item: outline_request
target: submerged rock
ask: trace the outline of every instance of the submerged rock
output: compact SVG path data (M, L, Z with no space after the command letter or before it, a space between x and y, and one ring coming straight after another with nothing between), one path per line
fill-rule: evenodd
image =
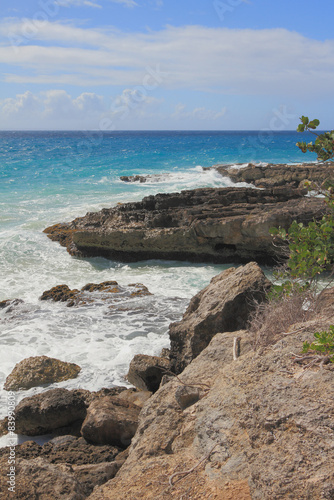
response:
M25 359L15 365L14 369L6 379L4 386L4 389L8 391L25 390L38 386L63 381L77 377L81 369L78 365L45 356L38 356Z
M171 341L171 351L170 356L172 369L177 373L181 372L209 343L215 334L227 331L233 332L245 328L252 312L258 303L266 299L266 292L270 289L271 285L260 268L256 263L252 262L245 266L237 268L229 268L213 278L209 285L192 298L188 307L181 321L170 324L169 334Z
M251 188L204 188L187 191L145 197L141 202L127 203L111 208L88 214L67 224L57 225L44 229L48 236L66 246L71 255L84 256L99 256L126 261L137 261L155 258L164 259L188 260L196 262L214 262L221 263L254 261L272 263L277 258L277 250L273 244L269 229L273 226L289 227L292 221L304 222L320 217L325 209L322 200L304 197L306 191L282 187L259 190Z

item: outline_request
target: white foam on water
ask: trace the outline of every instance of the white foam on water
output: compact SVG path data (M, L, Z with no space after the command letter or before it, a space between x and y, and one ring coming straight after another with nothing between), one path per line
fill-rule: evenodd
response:
M169 346L168 327L170 323L181 318L191 297L208 284L211 278L229 266L217 265L204 265L173 261L167 262L156 260L127 264L111 261L103 258L81 259L71 257L59 243L51 241L43 232L46 227L56 223L70 221L87 213L122 202L141 200L146 195L206 186L211 187L227 186L230 181L221 177L216 171L198 166L187 171L173 171L157 180L142 184L124 184L112 177L101 186L95 178L91 178L76 191L70 195L62 188L50 195L47 189L1 200L0 209L1 230L0 235L0 300L17 298L24 300L10 311L8 307L0 310L0 402L0 419L7 414L7 392L2 389L5 379L19 361L31 356L47 355L65 361L77 363L81 368L79 376L75 379L48 386L15 392L16 404L23 398L57 387L97 390L115 385L128 385L125 378L132 357L138 353L158 355L162 348ZM103 302L75 308L67 308L65 303L43 302L38 299L46 289L65 283L72 289L81 288L88 283L100 283L108 280L115 280L123 286L133 283L143 283L153 295L133 298L122 302L120 309L111 309Z
M204 187L228 187L235 186L239 187L244 186L249 186L249 184L243 183L235 183L227 177L223 177L218 171L213 168L209 169L205 169L199 165L198 166L185 170L179 170L158 174L145 173L141 174L145 179L145 182L134 182L129 184L138 186L142 196L144 191L150 191L150 194L155 194L158 192L178 192L182 190L193 189ZM108 181L104 178L106 183Z

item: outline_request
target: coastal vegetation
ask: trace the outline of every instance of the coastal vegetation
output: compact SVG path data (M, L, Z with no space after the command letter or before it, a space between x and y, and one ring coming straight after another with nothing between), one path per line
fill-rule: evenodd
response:
M270 232L276 243L283 242L283 254L287 259L284 265L280 266L274 274L278 282L268 294L269 302L267 306L261 304L260 309L253 318L253 330L259 331L259 324L262 323L261 331L267 332L261 343L270 343L276 339L275 334L277 327L281 332L284 325L285 329L290 325L301 319L307 320L313 312L317 310L316 303L319 290L318 279L326 273L330 283L333 272L334 252L334 179L327 178L320 183L305 181L304 185L310 196L324 197L325 213L320 220L314 220L306 224L294 220L288 229L280 227L271 227ZM334 158L334 131L326 132L319 134L314 131L321 123L316 119L310 121L308 117L302 116L297 131L302 132L309 131L316 135L315 142L300 142L296 144L305 154L307 151L317 153L317 161L327 161ZM301 360L326 361L334 362L334 326L330 325L329 331L315 332L313 342L304 342L302 352L307 355L300 357ZM277 320L281 315L284 319L283 323ZM310 356L310 350L317 355Z

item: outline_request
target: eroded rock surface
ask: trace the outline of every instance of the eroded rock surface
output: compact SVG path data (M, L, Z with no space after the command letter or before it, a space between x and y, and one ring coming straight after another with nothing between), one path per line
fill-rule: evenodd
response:
M110 444L119 446L125 448L130 444L131 440L135 433L138 423L138 416L140 412L140 407L122 398L114 396L110 397L106 396L92 402L87 411L87 415L81 427L81 433L84 438L89 441L96 444Z
M47 434L57 429L75 425L77 423L80 425L86 417L86 404L84 396L77 390L70 391L65 389L58 388L23 399L15 408L15 417L16 433L31 436Z
M334 417L333 409L334 387L334 371L329 367L321 369L317 367L305 371L293 361L292 352L301 352L303 341L311 339L315 328L329 327L320 317L319 322L303 326L304 330L294 336L290 335L259 354L251 349L251 340L246 331L217 334L208 346L179 376L184 384L175 379L160 388L145 405L140 415L138 429L130 447L129 457L116 477L101 487L96 488L89 498L95 500L116 498L120 500L189 498L194 499L232 500L292 499L332 499L334 492ZM182 411L176 399L178 388L188 383L191 387L197 384L201 390L204 383L208 388L200 398ZM233 343L235 335L241 337L241 355L235 362L232 357ZM193 468L203 461L192 473L183 477L173 475Z
M237 268L229 268L213 278L209 285L192 298L188 307L181 321L170 324L169 333L171 341L171 350L170 357L172 370L179 374L209 343L218 332L233 331L245 328L249 320L250 314L257 304L266 299L266 292L270 290L271 284L260 268L256 263L252 262L244 266Z
M13 370L7 377L3 388L8 391L14 391L22 389L28 389L32 387L63 381L77 377L81 369L78 365L62 361L46 356L36 356L27 358L16 364Z
M154 392L158 390L162 378L166 371L170 370L170 364L169 359L156 356L151 356L138 354L132 359L127 376L128 381L140 390Z
M51 300L57 302L67 302L68 307L92 304L97 301L102 301L111 304L116 301L137 297L152 295L147 288L147 287L140 283L133 283L126 286L119 285L117 281L106 281L101 283L88 283L79 290L75 289L71 290L67 285L59 285L54 287L49 290L43 292L43 293L39 300Z
M223 176L226 176L235 182L247 182L261 188L268 188L280 186L289 186L293 188L297 188L303 186L305 179L320 185L325 180L329 179L334 179L334 163L326 162L327 163L295 164L290 165L280 164L256 165L250 164L241 168L230 166L217 165L213 167Z
M204 188L168 194L161 194L145 197L141 202L127 203L79 218L68 224L58 224L45 230L49 237L65 246L72 255L85 256L103 256L124 261L135 261L156 258L225 263L230 262L246 262L253 260L260 262L272 262L276 257L277 251L268 230L275 225L288 228L294 219L304 223L315 217L319 218L324 210L323 200L305 198L305 191L282 187L275 188L259 190L251 188Z

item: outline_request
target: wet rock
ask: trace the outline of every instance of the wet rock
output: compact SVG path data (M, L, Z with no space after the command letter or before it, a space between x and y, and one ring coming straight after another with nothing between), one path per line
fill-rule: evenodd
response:
M79 366L73 363L64 362L54 358L50 358L46 356L38 356L27 358L16 364L13 370L7 377L3 388L8 391L10 390L14 391L23 389L26 390L32 387L63 381L77 377L81 369Z
M270 164L265 166L249 164L242 168L235 168L232 166L222 166L218 165L213 167L222 175L228 177L235 182L245 182L254 184L256 187L267 188L282 186L288 186L295 188L301 187L306 179L311 182L315 182L318 186L327 179L334 179L334 163L330 162L325 163L297 164L293 165L277 164Z
M120 179L121 181L126 182L136 182L145 183L147 180L147 176L137 175L134 175L130 176L121 176Z
M65 302L69 300L73 300L78 295L79 291L80 290L73 289L75 290L70 290L70 288L66 285L59 285L54 287L47 291L43 292L42 297L41 295L40 300L52 300L56 302Z
M110 307L113 308L113 302L118 301L121 297L123 299L152 295L146 286L140 283L130 284L126 286L121 286L115 281L107 281L100 283L88 283L79 290L76 289L72 290L66 285L61 285L54 287L49 290L44 292L40 298L40 300L49 300L67 302L68 307L92 304L102 301L105 303L111 303Z
M135 433L138 423L138 416L140 412L140 407L123 399L116 396L111 397L106 397L94 400L87 410L87 416L82 425L81 432L83 437L90 442L97 444L111 444L125 448L130 444L131 440Z
M180 374L184 368L207 346L215 334L227 331L235 331L245 328L251 313L257 303L266 299L266 292L270 289L271 284L257 264L253 262L238 268L229 268L213 278L209 285L192 298L188 307L181 321L171 324L169 331L171 342L171 352L170 356L172 370Z
M20 299L7 299L9 300L4 300L0 302L0 309L4 309L7 308L6 313L9 313L13 311L17 305L22 304L24 301Z
M168 359L160 357L144 355L138 354L140 355L135 355L131 362L127 376L128 381L141 390L154 392L158 390L162 378L166 371L166 370L170 370L170 363Z
M70 391L65 389L57 388L46 392L23 399L16 407L15 412L15 417L16 433L32 436L46 434L56 431L69 426L81 425L86 416L87 409L83 395L78 390Z
M276 187L269 189L258 190L251 188L206 188L145 197L141 202L128 203L98 212L90 213L67 224L46 229L46 233L66 246L71 255L82 256L102 256L123 261L137 261L155 258L164 259L189 260L195 262L248 262L252 260L263 263L276 263L277 249L273 244L269 229L274 226L289 227L292 221L307 222L314 218L320 218L325 209L323 200L305 197L306 191L283 187ZM70 238L64 236L70 233Z

